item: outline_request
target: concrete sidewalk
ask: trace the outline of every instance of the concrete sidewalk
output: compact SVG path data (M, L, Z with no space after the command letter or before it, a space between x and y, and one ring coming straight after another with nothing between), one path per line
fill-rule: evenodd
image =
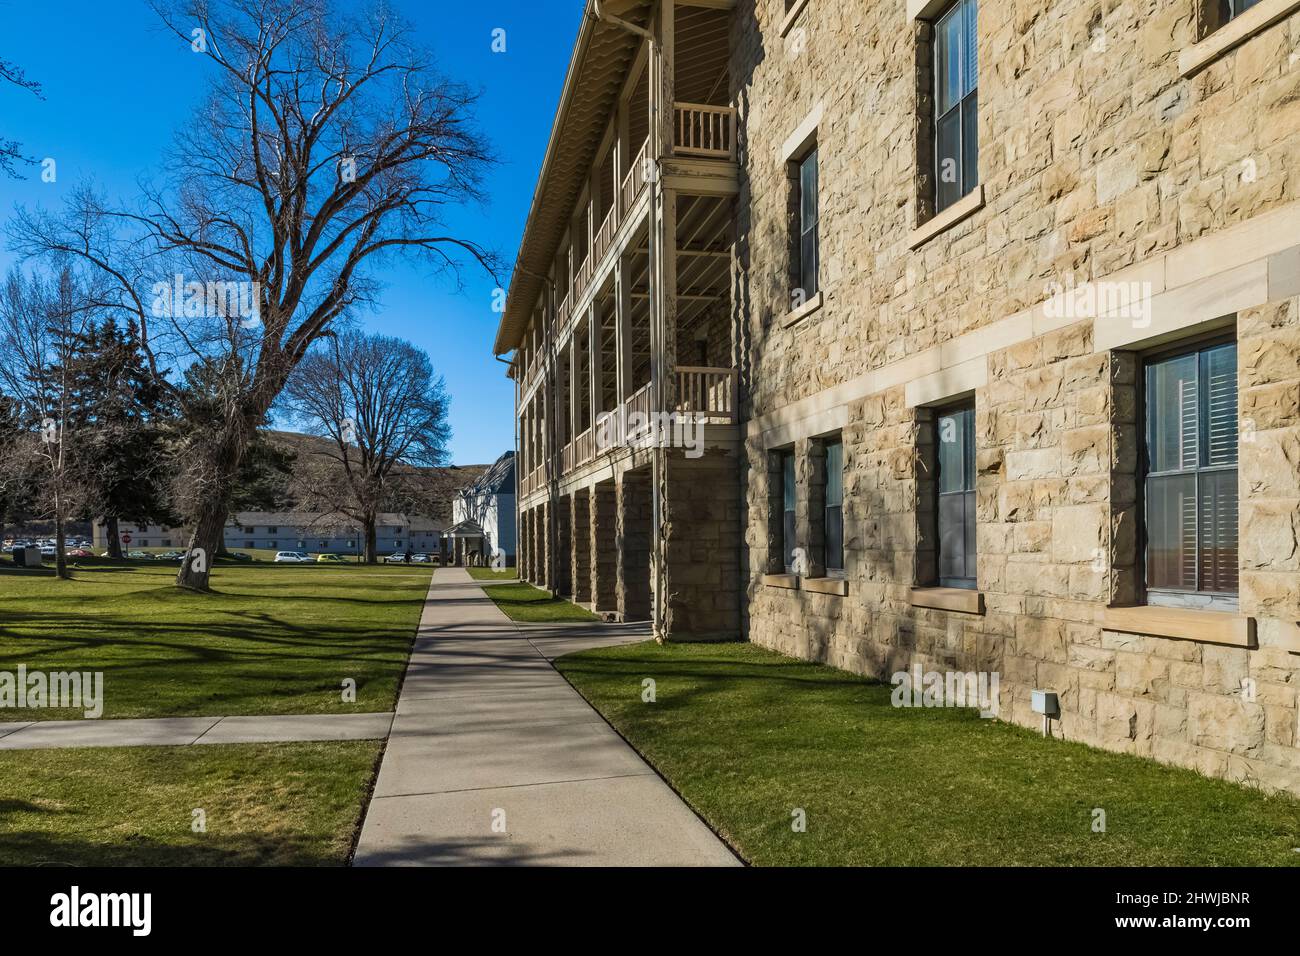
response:
M391 713L365 714L195 717L17 722L0 723L0 750L94 747L161 746L272 742L300 742L381 739L387 736L393 717Z
M732 853L551 666L550 659L575 650L647 639L648 629L631 627L533 629L511 623L462 568L435 571L371 804L368 809L353 863L358 866L500 864L640 866L645 865L739 865Z

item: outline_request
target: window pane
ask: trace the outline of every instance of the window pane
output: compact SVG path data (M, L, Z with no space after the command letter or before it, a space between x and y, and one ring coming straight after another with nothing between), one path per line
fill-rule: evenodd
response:
M1194 469L1199 465L1198 357L1193 354L1163 361L1152 365L1148 370L1149 444L1149 468L1155 473Z
M814 230L801 236L800 249L801 262L800 275L800 288L804 293L805 299L810 298L818 292L818 232Z
M1238 545L1237 522L1238 507L1237 470L1203 473L1200 479L1200 546L1201 568L1198 589L1202 591L1236 593L1238 589Z
M962 196L960 125L961 119L960 110L954 110L939 120L936 131L936 164L935 175L937 187L936 198L937 210L942 211Z
M782 526L783 538L782 543L784 567L788 570L792 565L792 555L795 544L795 499L796 493L794 456L791 452L782 453L782 484L783 506Z
M783 524L784 550L784 567L788 570L793 566L793 551L795 544L795 512L791 510L785 512Z
M1203 355L1204 378L1206 383L1207 454L1206 465L1211 466L1236 464L1238 457L1238 406L1237 351L1235 343L1208 350Z
M976 0L968 0L964 3L965 29L963 60L964 83L962 91L963 95L968 94L976 90L978 83L978 48L977 31L978 9Z
M842 443L836 442L826 445L826 503L828 507L841 505L843 501L843 448Z
M964 31L962 10L960 5L942 19L936 27L935 42L936 86L935 95L938 114L943 115L960 101L962 94L963 73L961 55L962 38Z
M967 578L966 547L965 494L946 494L940 496L938 509L939 571L941 583L951 583L954 579Z
M825 557L824 562L827 569L832 570L843 570L844 566L843 555L843 533L842 506L827 507L825 525Z
M962 104L962 121L963 125L962 138L962 195L969 193L978 185L978 112L977 93L971 93Z
M938 471L939 489L941 493L964 491L969 487L967 481L970 471L966 465L968 451L967 447L973 424L968 409L961 409L939 415L938 422Z
M1148 544L1147 555L1147 585L1154 588L1196 589L1196 479L1193 474L1148 478L1146 507Z
M817 223L818 215L818 152L814 149L801 165L800 174L801 218L802 231L806 232Z
M795 480L794 457L791 453L783 453L782 461L783 504L786 511L793 512L795 508Z
M940 584L950 586L974 586L976 576L975 462L974 408L967 406L938 414L936 421L938 432L938 479L939 493L937 522Z
M965 566L965 576L974 581L977 577L976 562L976 512L975 491L969 491L964 496Z

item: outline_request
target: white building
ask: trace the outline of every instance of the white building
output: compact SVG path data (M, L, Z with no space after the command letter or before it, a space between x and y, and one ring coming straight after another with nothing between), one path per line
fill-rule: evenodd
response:
M453 502L453 525L446 531L457 564L489 564L498 551L503 552L506 566L514 566L516 557L516 476L514 451L504 454L474 483L459 492Z

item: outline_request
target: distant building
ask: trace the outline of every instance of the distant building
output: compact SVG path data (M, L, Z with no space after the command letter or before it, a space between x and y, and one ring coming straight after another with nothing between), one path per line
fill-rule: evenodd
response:
M118 532L124 550L147 548L186 548L189 543L190 529L183 527L175 527L160 525L140 524L124 521L118 521ZM103 519L96 519L92 524L92 541L95 551L108 549L108 525Z
M361 525L341 515L306 512L239 512L225 528L224 539L227 550L300 551L314 553L360 554L364 550L365 538ZM440 553L442 545L442 527L437 521L421 516L410 516L400 513L379 513L376 522L376 550L380 555L406 551Z
M457 564L490 564L498 551L503 552L506 566L514 567L516 558L516 476L514 451L507 451L474 483L461 490L453 501L453 525L446 531Z

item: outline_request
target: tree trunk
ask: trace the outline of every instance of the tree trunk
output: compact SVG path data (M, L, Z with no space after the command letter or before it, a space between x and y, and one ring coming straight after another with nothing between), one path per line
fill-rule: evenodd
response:
M228 517L228 503L229 489L225 493L204 501L189 540L186 557L182 561L175 583L178 587L205 592L210 590L209 583L212 562L217 554L221 544L225 525Z
M59 497L56 493L55 502L56 506L55 515L55 547L56 553L55 557L56 577L67 580L71 577L68 572L65 548L65 530L64 519L61 513L61 502Z
M209 581L213 563L224 542L224 529L229 516L230 502L247 442L239 434L227 438L214 457L211 479L208 485L211 490L204 497L197 514L193 515L194 523L187 550L175 580L176 587L205 592L210 590Z
M121 544L119 519L115 516L110 516L105 519L107 550L109 558L119 559L123 557Z
M365 539L365 560L367 564L378 564L376 516L368 513L363 520Z

